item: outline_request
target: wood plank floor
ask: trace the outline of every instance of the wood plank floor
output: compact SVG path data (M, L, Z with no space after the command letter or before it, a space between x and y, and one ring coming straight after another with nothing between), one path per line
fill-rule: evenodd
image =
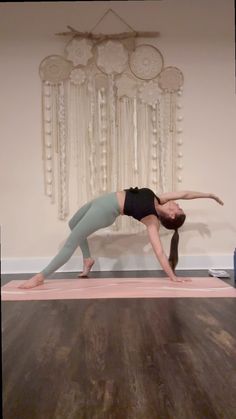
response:
M235 324L236 312L236 303L234 298L188 298L168 299L65 300L48 301L2 302L2 349L3 419L10 419L217 419L236 419L236 328ZM4 282L15 278L6 276Z

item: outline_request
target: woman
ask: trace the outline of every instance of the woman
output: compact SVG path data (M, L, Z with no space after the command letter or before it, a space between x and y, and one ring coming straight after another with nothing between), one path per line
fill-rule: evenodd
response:
M211 198L223 206L223 202L214 194L188 191L166 193L156 196L154 192L148 188L140 188L135 187L116 192L108 193L89 202L78 210L69 222L71 232L63 247L47 266L42 271L23 283L20 287L26 289L42 285L45 279L68 261L78 246L80 246L83 256L83 272L78 276L86 277L94 264L94 260L91 256L88 244L87 237L99 229L104 228L114 223L114 222L119 215L126 215L131 216L141 222L146 226L149 239L154 251L161 266L171 281L182 282L188 279L175 276L175 270L178 260L178 245L179 237L178 230L184 222L186 217L183 211L175 201L181 199ZM159 234L159 229L161 224L168 229L173 229L174 233L171 241L169 261L166 256L162 246Z

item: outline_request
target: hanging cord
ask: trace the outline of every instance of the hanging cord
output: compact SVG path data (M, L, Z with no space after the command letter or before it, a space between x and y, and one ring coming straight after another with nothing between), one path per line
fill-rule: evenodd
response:
M136 31L126 22L125 21L125 20L120 17L113 9L109 8L98 21L95 25L90 31L91 34L94 30L104 18L107 14L111 12L112 13L123 23L133 32L136 33Z

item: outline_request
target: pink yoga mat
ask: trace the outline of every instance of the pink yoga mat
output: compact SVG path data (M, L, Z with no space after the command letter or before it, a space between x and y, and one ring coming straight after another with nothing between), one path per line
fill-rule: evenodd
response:
M175 298L202 297L206 298L225 297L236 297L236 289L217 278L211 277L193 277L191 282L178 283L172 282L166 278L119 278L97 279L92 278L84 279L80 279L46 280L43 285L28 290L18 289L19 285L26 281L18 280L12 280L1 288L1 300L6 301L49 300L72 299L89 299L112 298Z

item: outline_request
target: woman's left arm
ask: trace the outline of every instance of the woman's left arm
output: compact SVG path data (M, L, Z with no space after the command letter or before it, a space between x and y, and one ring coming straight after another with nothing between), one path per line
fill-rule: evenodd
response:
M218 203L221 205L224 205L223 201L216 195L212 193L208 193L192 191L176 191L178 192L173 192L161 194L159 197L161 202L161 204L163 204L171 200L187 199L188 200L202 198L206 198L213 199Z

